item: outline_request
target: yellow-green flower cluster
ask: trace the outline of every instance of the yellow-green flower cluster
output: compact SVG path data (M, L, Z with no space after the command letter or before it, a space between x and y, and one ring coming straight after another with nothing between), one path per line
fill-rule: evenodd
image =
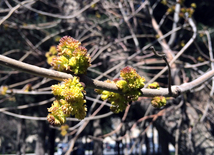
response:
M8 88L7 86L1 86L0 89L0 94L2 95L6 95Z
M166 105L166 98L163 96L156 96L152 98L151 103L153 107L158 108L159 108ZM150 89L159 89L160 88L159 83L155 82L154 82L148 85L149 90Z
M133 68L129 66L128 66L124 68L120 71L120 75L123 79L121 83L119 80L116 84L118 88L119 88L124 92L128 91L133 90L137 90L143 88L145 84L144 85L145 79L146 78L139 76L141 75L137 74L136 70ZM127 89L128 87L128 90Z
M155 82L154 82L148 85L149 90L150 89L159 89L160 88L159 83Z
M151 103L153 107L158 108L159 108L166 105L166 98L163 96L156 96L152 99Z
M128 101L126 96L124 94L120 94L104 90L98 90L96 89L95 91L100 94L102 94L101 96L102 100L109 100L107 101L111 102L112 106L110 108L114 113L118 113L124 111L126 107L127 106L129 101ZM116 83L113 81L107 80L104 82L109 83Z
M49 50L50 51L45 54L45 55L47 59L47 63L50 65L51 65L53 57L54 58L56 58L57 53L57 49L56 46L51 46Z
M96 90L97 93L102 94L101 97L104 101L105 100L107 99L112 105L110 108L113 112L118 113L124 111L130 101L136 101L141 94L141 93L140 89L143 88L145 80L145 78L137 74L136 70L131 67L125 67L125 68L121 70L120 75L123 79L116 79L112 81L108 80L104 82L111 83L115 83L118 88L122 90L123 93L122 94L111 92L104 90Z
M64 126L63 124L60 128L61 132L60 134L63 136L65 136L67 133L67 129L68 131L69 127L66 123Z
M52 93L56 96L56 100L55 100L50 108L48 108L48 110L50 113L47 117L48 122L52 125L55 126L59 126L65 123L66 119L66 117L69 117L70 115L74 115L75 117L79 119L83 119L85 118L87 109L85 104L86 102L86 100L84 98L84 89L79 80L77 77L75 77L71 80L72 79L65 79L63 83L57 85L53 85L52 88Z
M51 66L52 64L53 68L59 71L68 72L66 73L72 72L75 74L85 74L87 70L87 69L90 65L90 58L88 54L87 55L87 50L85 47L79 46L82 44L77 40L76 40L69 36L64 36L64 37L60 39L60 43L57 47L58 53L57 57L53 58L52 61Z

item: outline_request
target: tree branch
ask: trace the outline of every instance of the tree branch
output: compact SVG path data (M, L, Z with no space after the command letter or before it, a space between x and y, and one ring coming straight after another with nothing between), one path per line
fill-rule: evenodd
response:
M5 56L0 55L0 65L1 65L12 68L31 74L38 76L45 77L53 79L60 81L63 81L63 79L73 78L73 75L61 72L43 68L32 65L12 59ZM191 82L183 84L179 86L173 86L171 87L172 91L172 95L170 96L176 97L180 95L180 94L193 89L199 86L206 81L214 76L214 70L211 70ZM99 89L106 90L114 92L121 93L121 91L117 88L115 84L106 83L101 81L95 80L92 79L84 75L80 75L80 81L84 83L86 87ZM152 89L143 88L142 90L141 88L142 94L142 96L152 97L157 96L169 96L169 93L168 88Z

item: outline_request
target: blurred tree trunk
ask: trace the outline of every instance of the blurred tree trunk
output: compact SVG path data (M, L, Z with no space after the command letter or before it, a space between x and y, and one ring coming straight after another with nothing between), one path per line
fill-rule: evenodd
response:
M17 124L17 150L16 154L18 155L25 154L25 148L26 144L25 146L26 132L26 127L25 120L23 119L18 119Z
M96 140L94 140L93 155L102 155L103 153L103 142ZM100 122L99 118L97 121L96 119L93 123L94 132L93 136L96 137L100 136L101 134L102 136L102 131L100 123Z
M147 134L145 134L145 138L146 150L146 155L150 155L151 154L151 150L149 138L148 138Z
M120 152L120 148L121 140L118 140L116 141L117 153L118 151L117 155L120 155L124 153Z
M49 132L48 147L48 155L54 155L55 149L55 131L57 131L53 128L49 128Z
M37 139L36 142L35 155L45 155L45 138L46 134L45 136L46 132L45 133L46 129L46 122L44 121L38 121Z
M159 126L156 126L158 131L158 134L159 138L158 136L159 144L161 146L158 146L162 149L160 149L161 151L161 155L169 155L170 154L169 151L169 146L168 148L169 144L168 136L163 129L158 127Z
M151 138L152 144L152 150L153 154L157 153L154 151L156 151L155 146L155 137L154 126L152 126L152 140Z

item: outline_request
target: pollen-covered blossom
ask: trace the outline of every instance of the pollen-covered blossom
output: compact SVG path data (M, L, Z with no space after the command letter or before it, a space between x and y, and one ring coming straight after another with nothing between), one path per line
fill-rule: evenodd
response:
M8 89L8 87L6 86L1 86L0 89L0 94L2 95L6 95L6 93Z
M47 62L50 66L53 60L53 58L55 58L57 54L57 50L56 46L51 46L49 50L45 55L47 59Z
M53 66L53 68L59 71L67 72L68 73L70 72L76 74L85 74L87 70L87 69L90 65L90 57L87 53L87 49L85 47L79 46L82 44L77 40L76 40L69 36L65 36L59 40L61 41L57 47L58 53L57 57L53 58L51 65Z
M163 96L156 96L152 99L151 103L153 107L158 108L159 108L166 105L166 98Z
M61 132L60 134L63 136L65 136L67 133L67 129L68 131L69 127L66 123L64 126L63 124L60 128Z
M118 113L124 111L128 104L128 99L125 95L116 93L114 92L110 92L105 90L101 91L103 90L99 91L101 90L94 90L98 93L102 95L101 96L102 100L109 100L107 101L111 102L112 106L110 107L111 111L115 112L113 113Z
M82 85L77 77L72 78L74 79L65 79L63 83L56 85L52 85L52 92L56 97L56 99L48 110L50 112L47 118L51 125L58 126L64 124L67 116L73 115L79 119L85 119L87 109L85 104L86 102L84 95L85 91ZM69 36L65 36L60 39L60 43L57 47L57 52L58 50L57 56L53 56L56 51L56 47L51 47L49 51L46 55L48 59L48 61L56 70L68 73L81 74L86 74L87 69L90 65L90 58L85 47L82 47L80 42Z
M128 87L132 89L132 88L135 89L140 89L144 87L145 78L140 76L136 71L135 69L129 66L128 66L124 68L120 71L120 76L128 83Z
M77 118L79 119L83 119L85 118L87 109L85 105L86 101L84 98L84 93L83 95L84 89L83 87L76 76L72 80L70 79L65 79L63 83L57 85L53 85L52 87L52 91L55 96L56 96L57 100L55 100L50 108L48 108L48 112L50 112L50 113L47 117L48 120L51 125L58 126L64 124L66 120L66 117L70 117L68 116L73 115Z
M154 82L150 84L149 83L148 88L153 89L159 89L160 88L159 83L155 82Z
M76 40L73 38L69 36L65 36L61 38L60 41L59 46L58 44L57 49L59 53L59 55L64 55L65 52L66 54L67 49L68 49L72 51L81 45L81 43L77 40Z
M136 70L131 67L126 67L120 71L120 77L121 75L122 79L116 79L112 81L108 80L107 80L104 82L111 83L115 83L118 88L122 91L122 94L111 92L104 90L95 90L97 93L102 94L101 97L104 100L108 100L112 105L110 108L112 111L116 113L124 111L130 101L136 101L141 94L141 93L140 89L143 88L145 80L145 78L137 74Z

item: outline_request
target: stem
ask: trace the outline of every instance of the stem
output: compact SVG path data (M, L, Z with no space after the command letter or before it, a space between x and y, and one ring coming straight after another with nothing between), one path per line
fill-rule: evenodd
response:
M168 85L169 95L172 95L171 84L171 69L169 64L166 58L166 55L164 54L158 54L154 48L155 47L151 46L150 49L152 49L152 50L156 56L162 57L167 65L168 67Z

